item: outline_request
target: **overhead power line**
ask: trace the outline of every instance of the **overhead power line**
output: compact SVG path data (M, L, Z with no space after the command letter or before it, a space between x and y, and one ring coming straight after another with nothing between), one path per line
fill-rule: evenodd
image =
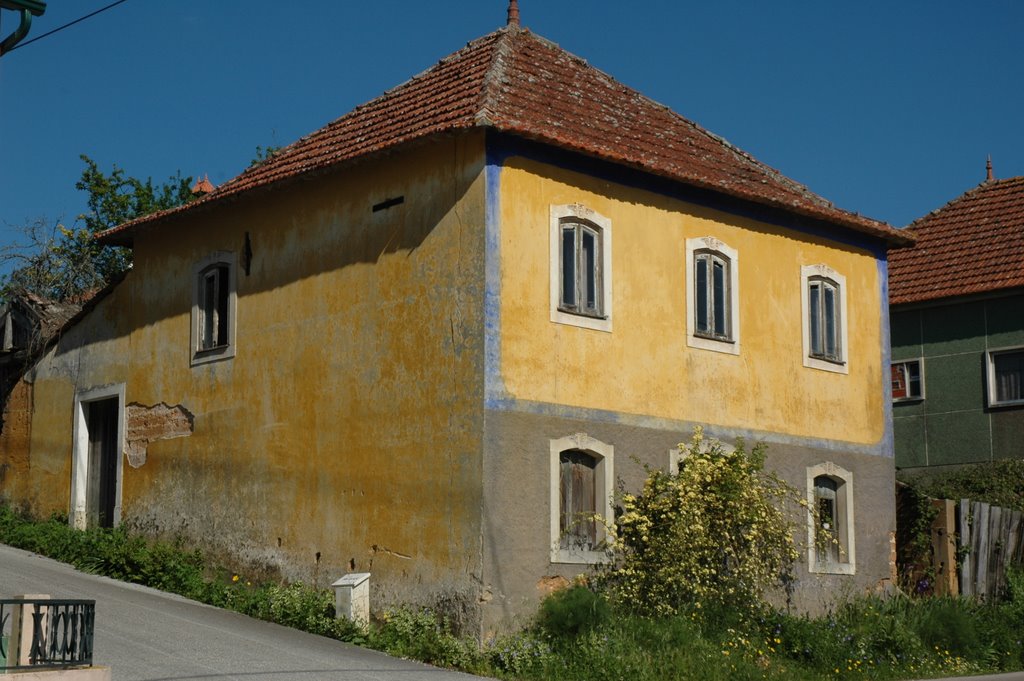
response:
M64 25L42 34L29 40L19 43L8 51L14 51L65 29L110 9L127 1L128 0L118 0L108 5L72 21Z

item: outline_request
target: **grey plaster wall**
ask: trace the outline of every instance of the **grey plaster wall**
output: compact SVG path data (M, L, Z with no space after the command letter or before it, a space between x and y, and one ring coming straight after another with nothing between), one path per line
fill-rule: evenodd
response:
M483 620L485 633L526 623L544 594L587 570L587 566L551 563L550 556L550 440L581 432L614 446L614 472L616 490L639 490L645 477L643 466L669 468L669 451L692 433L629 425L611 420L597 422L524 412L488 410L485 415L483 494ZM805 562L798 566L793 605L799 610L818 611L839 595L875 589L890 577L891 538L895 530L894 470L891 458L866 454L780 444L768 446L768 465L801 491L806 489L806 468L830 461L853 473L856 550L856 573L852 575L810 575ZM802 518L800 542L807 542ZM728 431L718 431L722 440L729 441Z

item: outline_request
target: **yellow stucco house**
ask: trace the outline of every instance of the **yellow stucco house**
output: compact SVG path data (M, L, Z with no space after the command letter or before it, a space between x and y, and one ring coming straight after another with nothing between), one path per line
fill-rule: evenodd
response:
M509 25L470 43L428 70L302 139L187 206L148 216L102 234L102 242L134 248L134 268L63 334L14 391L0 462L0 496L40 512L67 511L74 525L125 523L156 535L183 535L229 561L324 585L348 572L370 572L374 606L399 601L440 604L483 633L507 626L532 610L542 593L601 559L599 529L568 520L578 511L612 514L614 486L639 487L645 465L667 468L697 423L727 442L739 437L769 443L769 463L829 514L841 545L833 555L809 555L798 576L796 597L811 607L833 591L869 589L890 576L890 539L894 529L891 413L888 396L886 248L907 239L885 224L845 212L717 137L517 24Z

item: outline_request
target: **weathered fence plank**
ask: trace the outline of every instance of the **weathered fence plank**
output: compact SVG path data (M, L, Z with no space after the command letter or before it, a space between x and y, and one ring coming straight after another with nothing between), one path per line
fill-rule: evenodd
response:
M973 532L972 552L976 558L974 562L974 594L985 599L988 594L988 571L989 521L990 509L989 505L983 502L973 502L972 507L972 516L974 521Z
M961 499L959 505L959 512L957 517L960 553L962 557L960 573L960 594L969 596L974 594L973 583L973 575L971 549L972 545L971 520L971 503L969 499Z

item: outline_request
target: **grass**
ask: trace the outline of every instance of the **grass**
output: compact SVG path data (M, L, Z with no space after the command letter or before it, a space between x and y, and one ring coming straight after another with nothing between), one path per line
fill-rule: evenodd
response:
M332 592L300 584L251 583L243 576L212 566L201 551L188 549L180 543L152 542L119 529L76 531L61 516L37 522L0 505L0 542L55 558L84 570L157 588L265 620L434 664L502 678L544 681L597 681L628 678L634 681L781 679L907 679L1024 670L1024 572L1011 573L1007 592L999 602L983 603L955 598L857 598L839 605L824 617L808 618L767 610L705 612L698 607L673 617L653 618L630 614L581 584L556 593L542 604L534 624L525 631L483 642L459 637L435 614L426 610L389 611L367 628L334 618Z

